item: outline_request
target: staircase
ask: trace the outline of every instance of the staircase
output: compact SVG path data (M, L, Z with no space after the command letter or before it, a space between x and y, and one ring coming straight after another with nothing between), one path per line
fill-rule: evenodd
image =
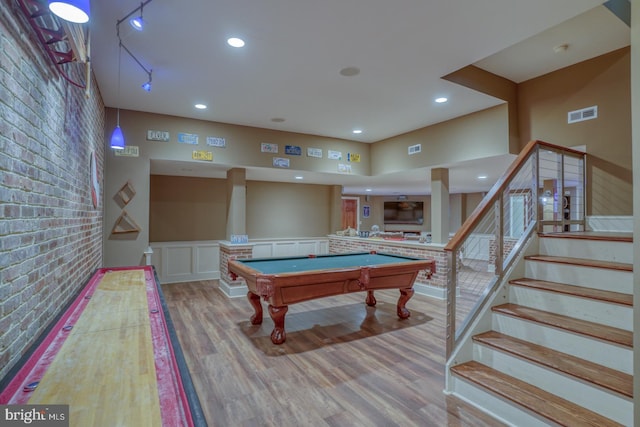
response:
M505 422L519 427L556 425L567 426L629 426L633 424L632 374L633 370L632 317L633 274L632 269L632 236L619 233L583 233L544 234L539 236L539 255L525 256L525 277L508 281L507 302L492 306L486 316L492 329L472 337L472 360L451 367L452 390L454 394L483 408Z

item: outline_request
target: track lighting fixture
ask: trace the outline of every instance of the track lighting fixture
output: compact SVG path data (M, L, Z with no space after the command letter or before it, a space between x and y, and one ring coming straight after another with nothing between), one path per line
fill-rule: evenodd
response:
M142 11L144 6L153 0L147 0L138 7L121 19L116 22L116 30L119 43L118 71L117 116L117 121L116 126L111 136L110 145L112 149L120 150L125 148L125 142L124 135L120 126L119 118L120 114L120 110L119 106L120 100L120 86L121 64L121 58L122 50L124 49L144 71L147 75L148 81L141 86L146 91L151 92L152 70L146 68L128 48L124 45L120 36L120 24L124 21L140 11L140 15L130 20L131 25L138 30L142 30L144 23L142 16Z
M140 15L136 17L130 19L130 24L134 29L138 31L142 31L144 29L143 10L144 3L141 3L140 8L139 6L140 11Z
M151 92L152 86L152 79L151 70L149 73L149 80L145 83L142 86L143 89L148 92Z
M88 22L90 14L90 0L66 0L62 1L56 0L50 0L48 3L49 8L53 14L67 21L82 24Z

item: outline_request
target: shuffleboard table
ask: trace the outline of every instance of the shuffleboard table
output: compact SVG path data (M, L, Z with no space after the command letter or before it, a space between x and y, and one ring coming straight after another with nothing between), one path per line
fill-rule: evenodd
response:
M251 318L251 323L255 325L262 323L263 317L261 298L268 304L268 311L275 325L270 337L274 344L282 344L286 339L284 323L288 305L318 298L356 292L367 291L365 303L373 307L376 303L373 291L381 289L399 289L400 295L397 304L397 316L402 319L408 318L410 313L406 306L407 301L414 295L413 284L419 272L428 269L428 277L435 272L435 261L431 259L421 259L391 254L371 252L323 255L312 255L305 257L240 259L229 260L228 268L232 279L236 280L238 276L245 280L249 289L247 296L255 312Z

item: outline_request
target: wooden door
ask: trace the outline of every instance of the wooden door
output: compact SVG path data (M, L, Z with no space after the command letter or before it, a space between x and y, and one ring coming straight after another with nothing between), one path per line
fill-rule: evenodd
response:
M354 229L358 230L358 199L352 198L342 198L342 231L350 227Z

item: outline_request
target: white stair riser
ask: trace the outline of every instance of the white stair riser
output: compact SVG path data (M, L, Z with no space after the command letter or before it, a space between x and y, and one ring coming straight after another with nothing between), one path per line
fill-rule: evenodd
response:
M511 285L509 291L509 301L516 304L571 317L631 331L633 327L633 311L631 307L612 303L539 290L525 287Z
M540 254L548 255L569 257L618 262L623 263L633 263L633 244L630 242L624 242L556 238L540 238L539 245Z
M633 352L631 348L616 345L551 327L497 313L492 313L492 329L496 331L584 359L632 375L633 371Z
M474 348L474 360L563 398L625 425L632 421L633 407L632 399L627 398L560 373L552 369L546 368L492 348L475 343Z
M527 260L525 263L525 273L526 277L549 281L562 283L629 294L633 294L633 273L627 271L613 270L546 262Z
M549 421L541 418L537 415L530 412L488 391L487 390L453 374L451 378L453 394L459 398L483 410L504 423L510 426L519 427L549 427Z

